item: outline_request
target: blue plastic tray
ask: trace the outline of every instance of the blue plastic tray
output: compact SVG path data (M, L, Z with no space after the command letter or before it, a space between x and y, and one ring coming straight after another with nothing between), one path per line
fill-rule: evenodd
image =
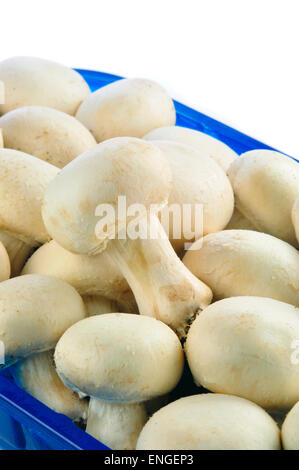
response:
M14 384L8 369L0 374L0 449L57 450L65 449L69 450L92 449L102 450L106 447L73 424L70 419L54 412L22 390ZM252 149L274 149L232 128L180 103L175 101L177 116L177 125L199 130L224 142L239 154ZM85 70L78 70L88 83L92 91L119 79L123 77L98 72Z

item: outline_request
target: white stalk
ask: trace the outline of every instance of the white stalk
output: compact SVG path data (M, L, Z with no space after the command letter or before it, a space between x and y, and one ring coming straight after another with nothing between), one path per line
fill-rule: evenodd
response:
M87 425L86 432L106 445L113 450L135 450L137 440L140 433L147 420L147 415L144 403L126 405L107 402L103 400L91 397L89 405Z
M139 223L140 233L149 234L150 227L155 229L155 239L148 238L144 239L138 238L133 240L129 238L110 240L107 251L117 265L128 282L135 296L140 314L153 317L165 323L176 331L180 337L185 337L188 326L197 314L211 302L212 294L211 289L194 276L183 264L173 249L160 223L154 214L147 218L143 218Z

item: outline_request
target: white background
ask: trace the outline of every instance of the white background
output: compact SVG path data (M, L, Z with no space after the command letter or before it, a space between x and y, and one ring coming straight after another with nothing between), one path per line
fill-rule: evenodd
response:
M95 69L130 77L144 77L156 80L166 87L174 98L216 117L248 134L298 158L299 154L299 99L298 95L299 75L299 0L78 0L6 0L1 2L0 15L0 60L13 55L34 55L55 60L74 67Z

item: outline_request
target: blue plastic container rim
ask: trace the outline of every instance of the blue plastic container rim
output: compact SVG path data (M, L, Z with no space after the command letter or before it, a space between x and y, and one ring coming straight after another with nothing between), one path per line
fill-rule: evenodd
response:
M40 437L43 442L52 449L79 450L105 450L110 449L80 429L68 418L51 410L17 386L10 377L8 368L0 374L0 411L20 423L36 436ZM181 103L174 101L177 114L177 121L176 125L183 126L198 130L218 139L226 144L239 154L254 149L264 149L275 150L274 148L250 137L243 133ZM92 91L122 78L122 77L101 72L80 69L76 69L86 80ZM0 437L0 445L5 443L5 436ZM25 448L20 445L20 449Z

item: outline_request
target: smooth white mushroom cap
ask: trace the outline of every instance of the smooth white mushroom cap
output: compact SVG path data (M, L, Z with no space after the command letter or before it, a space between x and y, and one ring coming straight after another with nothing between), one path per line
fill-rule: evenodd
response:
M63 65L47 60L41 58L21 56L22 57L13 57L0 62L0 81L4 82L5 103L0 105L0 115L20 107L33 105L40 106L46 106L57 109L72 115L76 113L78 107L90 92L88 85L80 74L73 70Z
M61 170L58 176L49 185L46 192L42 211L45 224L49 233L59 244L70 251L88 255L96 254L105 249L110 237L114 238L118 231L116 219L122 228L130 219L127 215L127 211L118 214L118 196L126 196L126 207L136 203L142 204L148 212L151 205L155 204L158 208L162 208L167 202L172 183L172 175L167 161L160 150L152 144L139 139L127 137L120 137L103 142L82 154ZM99 215L95 215L97 207L107 203L113 210L111 217L108 213L107 230L96 233L97 223L100 219Z
M288 450L299 450L299 402L297 402L289 412L286 417L283 423L281 431L281 436L283 449Z
M178 126L166 126L155 129L151 131L142 138L152 141L159 140L165 140L178 142L187 145L191 146L211 157L226 173L231 163L239 156L233 150L221 141L202 132L196 130Z
M0 282L9 279L11 271L10 260L6 249L3 243L0 241ZM1 231L0 233L0 239L1 241Z
M0 229L5 230L31 245L47 242L50 238L46 230L42 219L41 208L45 191L49 183L55 176L58 173L59 169L48 163L40 160L32 156L16 150L4 149L0 149Z
M152 81L144 79L122 79L101 88L87 97L80 106L76 114L77 119L83 123L92 133L98 142L117 137L123 136L142 137L151 130L157 127L175 124L176 116L174 105L172 100L161 86Z
M203 233L198 236L221 230L226 226L232 215L234 206L234 197L231 185L227 177L221 168L209 157L203 153L189 146L180 143L168 141L157 141L153 142L163 153L170 165L173 176L173 187L168 200L168 205L164 208L162 213L168 210L170 204L179 204L183 215L183 204L191 204L192 212L191 236L194 232L195 224L195 205L198 204L202 205L203 215ZM184 248L184 242L192 242L194 238L185 238L183 232L184 216L177 222L178 228L178 233L182 234L180 239L174 239L172 227L173 223L173 218L171 215L169 227L169 237L175 249L180 250ZM163 226L168 234L168 224Z
M72 325L85 317L86 313L82 299L73 287L63 281L53 277L38 275L26 275L7 280L0 283L0 340L4 342L6 365L36 352L53 349L61 335Z
M56 372L53 356L53 350L40 353L34 354L24 359L14 366L13 375L18 385L34 397L56 412L61 413L67 416L71 419L75 421L82 419L87 419L88 405L87 401L79 398L77 394L66 387L60 379Z
M295 202L292 209L292 221L295 229L296 237L299 244L299 197L298 197Z
M295 305L299 308L299 252L291 245L270 235L249 230L225 230L220 232L207 235L193 245L193 249L188 251L182 261L191 272L211 288L216 299L239 296L253 296L268 297Z
M68 163L82 153L95 145L96 141L90 132L77 120L74 117L55 109L41 106L26 106L9 112L0 118L0 127L2 127L4 142L5 147L18 150L32 155L60 168L64 167Z
M280 432L275 422L262 408L247 400L234 396L215 394L202 394L182 398L163 407L151 417L142 430L137 443L136 450L276 450L280 449Z
M175 333L163 323L153 318L131 314L117 313L111 313L106 315L93 316L79 322L68 329L58 342L55 352L55 360L57 371L62 380L69 388L95 398L110 402L127 404L145 401L157 396L167 393L176 386L182 374L184 359L181 345Z
M291 218L292 207L297 197L299 197L299 164L286 156L277 152L268 150L254 150L245 153L232 163L229 169L228 174L234 190L237 209L246 217L261 231L265 232L282 239L296 246L297 244L295 233Z
M196 384L201 385L210 390L217 393L225 393L240 396L248 399L267 409L288 409L299 400L299 364L292 360L295 344L299 337L299 309L291 305L271 299L259 297L248 297L244 296L225 299L208 306L192 324L188 334L185 349L189 365Z

